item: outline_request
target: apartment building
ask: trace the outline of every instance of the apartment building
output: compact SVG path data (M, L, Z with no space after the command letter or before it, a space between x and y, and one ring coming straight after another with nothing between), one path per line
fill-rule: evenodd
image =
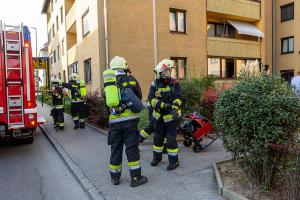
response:
M275 10L276 16L276 21L274 25L275 34L276 42L276 72L281 73L284 78L289 81L292 79L290 78L300 70L300 10L300 0L276 0Z
M102 73L106 68L111 58L118 54L126 58L133 74L140 81L145 98L148 91L149 86L154 77L153 68L161 59L170 58L175 61L177 69L177 78L182 79L207 75L214 75L223 80L236 78L240 69L247 64L256 62L260 65L272 67L272 51L268 51L271 47L272 33L265 33L272 21L269 11L273 5L267 1L249 0L119 0L110 1L106 0L44 0L43 13L47 15L49 39L49 52L52 58L51 66L53 77L65 79L71 72L78 72L81 78L86 80L90 89L97 89L102 87Z

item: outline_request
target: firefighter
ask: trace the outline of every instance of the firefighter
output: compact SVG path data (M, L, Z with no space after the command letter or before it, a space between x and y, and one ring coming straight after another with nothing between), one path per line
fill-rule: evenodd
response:
M53 108L51 111L51 114L53 117L55 128L58 131L63 131L64 129L64 102L63 100L64 96L63 92L62 83L61 81L57 79L56 81L56 79L52 81L52 86L53 88L51 92Z
M108 143L111 147L111 152L109 168L110 170L111 180L114 185L118 185L121 175L123 147L125 143L126 148L125 151L127 156L128 164L130 170L131 180L131 187L135 187L147 183L147 178L141 175L140 156L138 146L138 135L137 133L139 118L138 114L132 111L136 105L125 104L119 91L130 90L134 96L128 98L137 98L141 106L143 106L141 101L142 97L141 89L136 79L132 76L127 64L127 62L123 57L115 56L110 63L110 69L105 71L103 74L104 78L104 86L106 103L109 108L110 113L109 120L109 128Z
M69 83L63 83L63 86L71 91L71 113L74 123L74 129L78 129L79 128L84 129L85 127L85 123L84 119L85 115L85 109L84 111L85 106L85 102L86 92L85 82L83 80L79 80L79 77L77 73L72 73L70 78Z
M176 139L176 131L178 123L178 119L181 114L181 88L179 84L176 80L172 75L175 68L174 62L168 59L165 59L158 64L155 70L156 75L156 79L151 85L149 93L148 98L153 109L154 130L153 151L153 159L150 166L157 166L162 159L162 156L164 139L165 137L167 141L167 148L169 163L167 170L170 171L175 169L179 166L178 153L178 145Z

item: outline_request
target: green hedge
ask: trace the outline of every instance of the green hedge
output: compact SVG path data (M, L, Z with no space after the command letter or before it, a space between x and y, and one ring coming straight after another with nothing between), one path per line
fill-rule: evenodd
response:
M183 109L183 113L196 112L200 113L205 116L210 116L213 111L206 106L203 101L203 96L206 90L210 88L214 88L214 84L215 78L214 76L205 76L207 77L197 78L187 79L182 81L181 83L182 91Z
M216 104L215 121L215 127L223 133L224 143L227 150L231 152L234 158L242 161L242 166L250 175L267 189L271 189L278 186L287 166L288 166L290 161L284 153L279 153L271 147L274 144L279 145L288 149L294 146L296 139L299 126L298 120L300 112L300 107L299 100L287 83L279 77L263 75L257 76L252 75L243 78L230 89L221 94Z

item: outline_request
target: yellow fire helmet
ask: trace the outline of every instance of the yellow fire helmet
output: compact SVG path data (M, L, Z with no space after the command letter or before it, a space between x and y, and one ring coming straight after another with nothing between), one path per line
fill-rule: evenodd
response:
M76 81L80 78L79 77L78 73L72 73L70 79L74 81Z
M111 70L122 69L126 71L127 69L128 71L128 67L127 62L125 58L119 56L115 56L111 61L110 64L110 68Z

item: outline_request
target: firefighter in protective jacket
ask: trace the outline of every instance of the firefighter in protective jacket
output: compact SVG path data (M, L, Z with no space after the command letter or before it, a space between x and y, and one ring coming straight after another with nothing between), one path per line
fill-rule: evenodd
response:
M60 131L64 130L64 103L63 99L64 97L63 93L62 82L59 80L53 80L52 82L52 86L53 88L51 92L53 109L51 110L51 114L53 117L55 129L58 131Z
M176 139L176 131L178 123L178 119L181 114L181 88L178 82L174 79L172 75L175 68L173 60L165 59L159 63L155 69L156 79L151 85L148 97L149 100L153 109L154 130L153 151L153 159L150 166L157 166L162 159L162 155L164 138L168 139L167 140L167 148L169 163L167 170L172 170L176 169L179 165L178 154L178 145Z
M84 129L85 127L85 119L84 121L85 116L85 112L84 107L85 109L85 104L86 90L85 83L83 80L79 80L78 75L77 73L73 73L70 78L69 83L63 83L63 86L71 91L71 113L74 123L75 124L74 129L78 129L79 128Z
M109 126L108 145L111 145L111 152L109 168L112 182L114 185L118 185L121 175L123 147L125 143L125 150L127 157L131 178L131 186L134 187L147 183L147 178L141 174L140 156L138 146L138 127L139 117L136 112L141 112L135 108L140 107L142 96L141 89L137 81L131 74L126 61L123 57L115 56L110 63L110 69L105 71L103 74L104 80L104 87L106 102L110 112L109 121ZM126 99L132 99L136 98L138 100L128 102ZM124 97L124 93L127 89L128 97Z

